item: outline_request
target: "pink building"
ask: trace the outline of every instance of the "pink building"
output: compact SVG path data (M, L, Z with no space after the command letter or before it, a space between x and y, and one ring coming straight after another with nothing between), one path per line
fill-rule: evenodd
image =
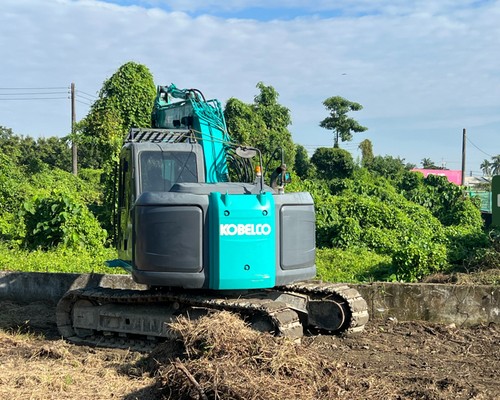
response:
M426 178L429 175L434 175L445 176L448 180L450 182L460 185L462 184L461 179L462 181L462 171L460 170L452 170L430 169L423 169L415 168L410 171L414 171L422 173Z

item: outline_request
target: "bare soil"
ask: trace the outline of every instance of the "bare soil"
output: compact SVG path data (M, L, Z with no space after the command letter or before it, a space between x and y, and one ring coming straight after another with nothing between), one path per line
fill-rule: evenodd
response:
M25 305L0 301L0 398L7 399L203 399L396 399L500 399L500 329L497 325L468 327L445 326L421 322L399 322L395 320L370 321L362 334L346 337L323 336L305 337L298 343L255 332L245 327L241 321L226 313L219 313L198 321L180 321L171 327L181 339L162 344L148 354L112 349L102 349L71 345L60 339L56 329L54 307L43 303Z

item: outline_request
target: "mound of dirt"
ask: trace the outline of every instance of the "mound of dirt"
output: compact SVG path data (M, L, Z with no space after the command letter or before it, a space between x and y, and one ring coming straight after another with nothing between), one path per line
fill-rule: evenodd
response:
M255 332L232 314L221 312L193 321L181 319L170 327L180 337L174 349L171 343L159 346L150 356L156 363L155 373L164 398L195 399L341 399L494 399L500 388L497 379L500 363L500 337L496 326L479 327L461 332L454 327L415 323L399 323L391 321L370 324L365 334L343 338L325 336L305 338L300 343Z

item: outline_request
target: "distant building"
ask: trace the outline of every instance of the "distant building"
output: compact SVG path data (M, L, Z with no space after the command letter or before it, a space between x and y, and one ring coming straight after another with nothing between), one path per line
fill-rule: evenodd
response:
M470 188L483 187L487 185L491 184L491 177L482 177L466 176L465 179L465 186Z

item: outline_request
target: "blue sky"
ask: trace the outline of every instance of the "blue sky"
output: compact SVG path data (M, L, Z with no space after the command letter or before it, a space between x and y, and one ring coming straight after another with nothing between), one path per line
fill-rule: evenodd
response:
M106 2L123 6L132 6L139 5L145 8L159 8L165 11L170 12L178 11L186 13L193 17L197 17L203 15L209 15L220 18L248 19L252 19L260 21L285 20L308 17L333 18L339 17L348 14L349 10L341 6L337 6L332 1L332 5L324 6L304 5L303 2L267 2L238 2L210 1L205 2L201 1L193 2L170 1L110 0L105 0ZM377 12L373 10L367 10L361 13L358 11L357 16L368 15L366 13Z
M317 147L332 145L332 133L319 127L319 122L328 115L321 103L328 97L339 95L363 105L364 109L351 115L370 129L341 146L359 156L358 144L364 139L371 139L376 154L398 156L417 165L426 157L453 170L461 168L462 129L467 128L467 172L480 173L479 165L484 159L500 153L500 1L444 0L357 0L318 0L310 5L301 0L233 0L105 0L3 0L0 16L0 46L3 56L0 66L0 125L11 128L17 133L35 137L67 134L70 128L70 107L67 88L74 81L77 89L77 119L83 118L105 80L127 61L141 62L150 69L158 85L174 83L179 87L198 87L208 97L225 101L232 96L249 103L257 93L256 84L260 81L273 86L280 94L279 102L290 109L293 123L290 127L295 142L302 144L311 152Z

